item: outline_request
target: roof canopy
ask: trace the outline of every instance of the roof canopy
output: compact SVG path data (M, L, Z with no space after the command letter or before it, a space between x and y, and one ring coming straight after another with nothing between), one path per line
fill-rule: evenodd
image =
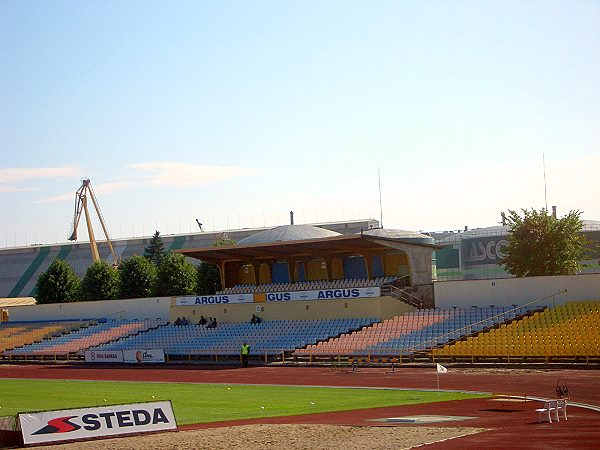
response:
M8 307L23 306L27 306L36 305L37 303L36 299L32 297L15 297L11 298L0 298L0 308Z
M366 230L361 234L365 235L386 238L404 241L404 242L417 243L433 244L434 240L431 236L412 231L393 229L374 228L372 229Z
M392 250L404 250L409 247L427 247L433 251L443 247L435 245L400 241L402 240L362 235L341 235L323 238L249 244L241 244L230 246L197 248L199 249L183 249L175 251L186 256L217 264L229 261L278 260L284 260L296 257L311 256L331 257L353 255L362 255L372 253L379 253Z
M318 227L302 224L304 225L289 225L281 226L266 230L260 232L245 238L239 241L238 244L249 244L268 243L303 240L316 239L335 236L340 236L341 234L333 231Z

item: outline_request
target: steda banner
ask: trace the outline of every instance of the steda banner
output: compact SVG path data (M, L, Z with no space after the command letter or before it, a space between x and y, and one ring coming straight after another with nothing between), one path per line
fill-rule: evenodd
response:
M35 413L19 413L18 418L21 426L24 444L34 444L76 440L89 440L99 437L172 430L177 430L177 425L170 401L154 402L63 410L48 411Z

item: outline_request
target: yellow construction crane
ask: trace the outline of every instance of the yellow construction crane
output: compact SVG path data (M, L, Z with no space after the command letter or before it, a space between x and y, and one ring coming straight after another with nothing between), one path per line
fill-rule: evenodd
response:
M90 214L88 210L87 201L88 197L91 198L93 204L105 235L107 243L113 258L115 267L119 264L108 234L108 231L99 207L89 179L84 179L80 188L76 191L75 198L75 212L72 227L72 232L69 240L73 241L77 240L77 229L81 216L82 210L85 214L92 256L94 262L100 260L97 244L94 235Z

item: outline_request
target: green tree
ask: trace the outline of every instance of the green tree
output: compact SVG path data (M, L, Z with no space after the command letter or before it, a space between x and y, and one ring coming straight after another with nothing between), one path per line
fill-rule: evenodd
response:
M540 211L522 209L522 215L512 210L502 214L503 222L509 227L508 240L509 244L506 250L506 255L500 262L508 272L518 277L578 274L582 266L581 260L585 260L587 252L586 240L582 233L583 224L580 218L581 212L577 211L570 211L565 217L557 218L550 214L544 208Z
M93 263L87 270L81 284L81 293L80 295L83 300L105 300L116 299L119 293L120 287L119 271L105 261L101 260Z
M80 281L70 265L61 259L55 259L50 265L46 271L39 276L36 285L36 291L35 298L39 304L74 302L78 301Z
M196 291L197 281L197 272L195 267L190 263L186 259L182 254L174 253L170 253L164 257L158 268L157 274L156 295L163 296L194 295Z
M214 264L202 261L200 265L197 266L197 294L202 295L212 295L217 291L221 290L221 281L218 267Z
M119 268L121 284L119 298L144 298L152 296L157 277L157 270L154 264L148 259L138 255L134 255L124 260Z
M149 244L144 251L144 256L153 263L157 267L158 267L166 255L167 253L164 248L164 244L160 235L160 231L156 231L152 238Z

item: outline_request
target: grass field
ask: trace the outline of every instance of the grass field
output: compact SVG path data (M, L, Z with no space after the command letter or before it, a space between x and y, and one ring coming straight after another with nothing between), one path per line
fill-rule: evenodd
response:
M409 391L402 390L310 387L166 383L112 382L47 380L0 380L0 417L24 412L163 400L171 400L179 425L251 418L306 414L368 408L464 399L484 396L454 392Z

